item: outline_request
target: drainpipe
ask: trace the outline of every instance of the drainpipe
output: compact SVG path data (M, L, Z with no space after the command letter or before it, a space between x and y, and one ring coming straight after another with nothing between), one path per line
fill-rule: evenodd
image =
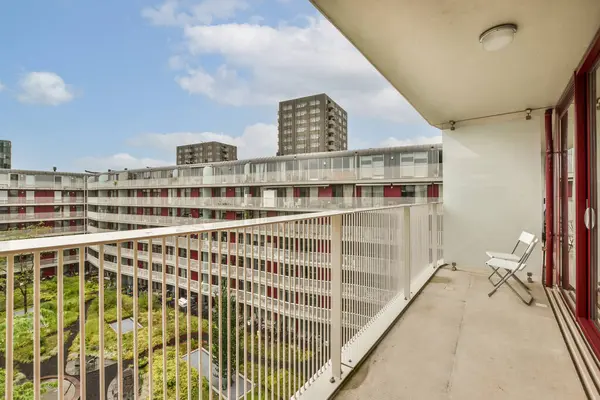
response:
M553 109L547 109L545 113L545 128L546 150L546 167L545 171L546 179L546 205L545 216L546 232L545 236L546 240L545 247L545 285L550 288L553 284L553 242L554 234L553 230L554 202L554 163L552 121Z

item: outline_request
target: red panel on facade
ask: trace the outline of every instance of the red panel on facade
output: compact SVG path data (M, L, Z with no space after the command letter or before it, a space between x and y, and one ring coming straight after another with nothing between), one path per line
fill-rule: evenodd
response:
M161 197L168 197L168 189L161 189Z
M384 197L401 197L401 187L399 186L385 186L384 189Z
M18 197L26 197L26 192L22 190L21 189L18 193Z
M196 250L190 250L190 257L194 260L198 260L198 251Z
M197 198L195 197L200 197L199 192L199 188L192 188L191 191L191 197Z
M168 208L162 208L161 211L161 216L168 216Z
M293 194L295 198L301 197L300 196L300 188L293 188Z
M143 191L139 189L137 191L137 197L143 197Z
M230 243L236 243L236 237L237 237L236 233L232 232L230 232L230 237L229 239Z
M142 207L138 207L137 210L137 215L143 215L143 209Z
M277 211L267 211L267 217L274 217L278 215Z
M230 286L232 289L236 289L236 280L234 279L230 279Z
M196 271L191 271L191 276L192 280L197 281L198 281L198 272Z
M235 220L235 211L227 211L225 214L225 219L230 220Z
M34 208L34 212L37 213L50 213L54 212L54 207L52 206L35 206Z
M355 192L355 197L361 197L362 192L362 188L363 187L357 186Z
M191 209L191 214L193 218L199 218L199 209Z
M330 186L326 186L328 187L319 187L318 190L318 197L332 197L332 187Z
M38 190L34 192L34 196L35 198L44 197L52 197L54 196L53 191L39 190Z
M235 197L235 189L233 188L226 188L226 197Z
M45 268L41 270L43 278L44 277L51 277L56 275L56 267L52 267L48 268Z

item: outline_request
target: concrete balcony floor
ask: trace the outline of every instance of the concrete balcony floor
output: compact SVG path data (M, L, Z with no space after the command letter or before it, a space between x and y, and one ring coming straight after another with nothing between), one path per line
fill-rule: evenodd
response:
M527 307L506 286L489 299L487 295L491 287L484 269L480 271L453 271L443 267L431 280L374 351L348 380L335 398L339 400L364 399L488 399L587 399L542 286L537 283L530 285L535 301Z

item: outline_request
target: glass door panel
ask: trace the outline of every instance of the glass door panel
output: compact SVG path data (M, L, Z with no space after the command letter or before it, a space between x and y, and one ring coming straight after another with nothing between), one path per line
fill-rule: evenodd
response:
M574 302L576 294L575 279L576 268L575 263L576 259L575 254L575 182L574 178L576 173L575 152L575 121L574 102L572 101L566 112L560 118L559 127L561 163L558 169L559 175L558 195L559 199L558 216L558 260L559 284L567 294L567 298Z

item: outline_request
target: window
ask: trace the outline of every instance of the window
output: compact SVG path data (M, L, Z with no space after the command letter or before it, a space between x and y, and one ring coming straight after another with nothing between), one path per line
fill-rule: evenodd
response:
M298 103L296 106L296 108L302 108L306 106L308 104L305 102L301 102L303 103Z
M320 135L318 134L310 134L310 139L318 139Z
M306 115L308 113L304 110L302 111L296 112L296 117L298 117Z
M297 127L297 132L304 132L308 129L305 127L299 127L298 129Z
M319 122L321 120L320 116L315 116L317 117L312 117L310 118L310 122Z
M319 114L320 110L318 108L314 108L312 109L311 109L309 113L312 114Z
M310 102L310 104L311 106L320 105L320 101L318 100L314 100Z
M316 148L320 145L319 144L318 142L314 142L310 144L310 147L312 148Z

